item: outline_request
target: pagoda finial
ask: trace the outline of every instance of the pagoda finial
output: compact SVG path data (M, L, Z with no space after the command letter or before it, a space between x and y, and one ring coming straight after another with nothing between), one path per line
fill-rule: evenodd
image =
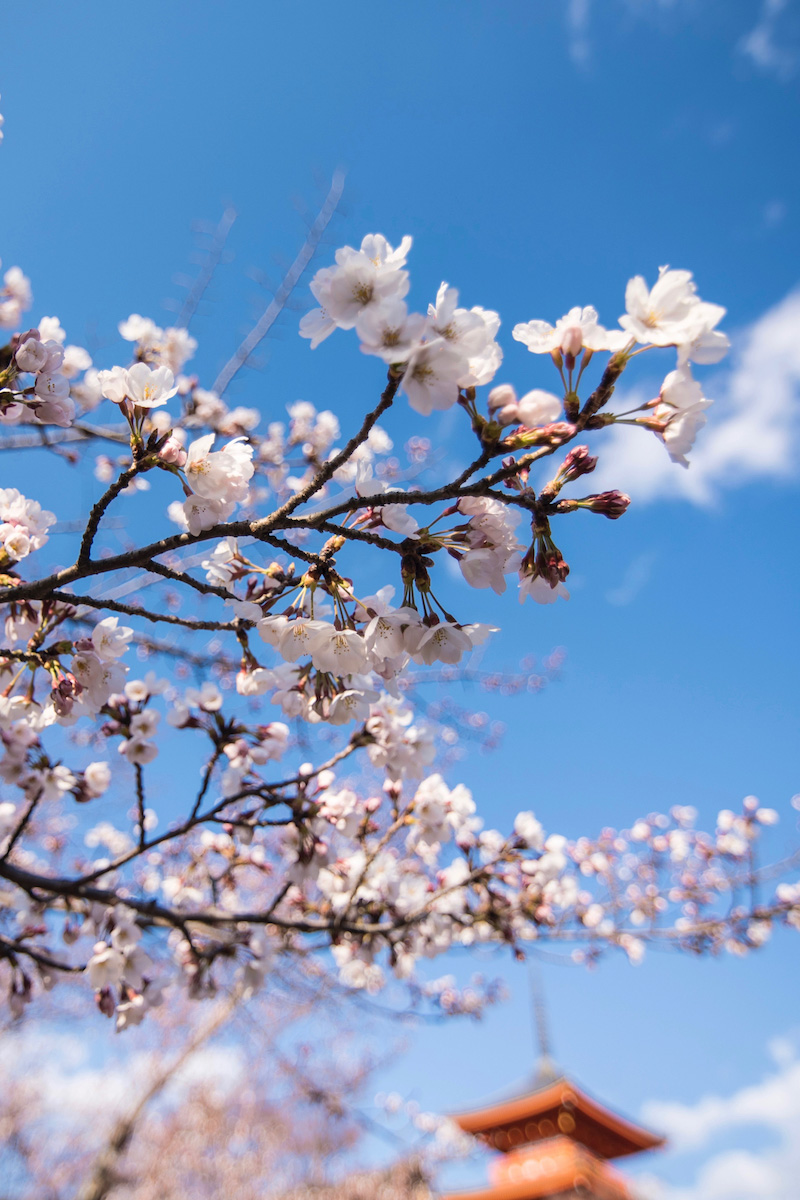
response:
M538 1049L535 1078L536 1084L543 1085L557 1078L559 1073L551 1054L547 1018L541 974L535 964L530 964L530 982L536 1044Z

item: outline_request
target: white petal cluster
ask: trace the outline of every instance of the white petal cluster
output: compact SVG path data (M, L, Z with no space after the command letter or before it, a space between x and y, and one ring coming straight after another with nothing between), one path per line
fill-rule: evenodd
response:
M562 414L563 402L554 394L541 389L534 389L525 394L522 398L518 398L515 390L511 385L505 384L492 389L489 394L488 403L490 414L503 426L520 424L530 429L550 425L558 421Z
M688 460L686 456L693 445L698 431L707 423L705 412L714 402L704 396L701 386L692 376L690 366L688 361L667 375L661 388L658 403L653 411L654 417L665 424L661 436L673 461L688 467Z
M597 310L591 306L582 307L576 305L553 326L542 320L534 320L514 326L512 336L527 347L532 353L560 353L575 358L584 350L597 351L620 350L628 339L624 332L607 330L599 324Z
M312 723L323 720L335 725L367 720L380 715L380 692L385 688L397 694L397 679L411 660L419 665L456 664L489 634L490 627L477 625L461 626L451 621L425 619L413 608L395 609L375 596L363 602L370 605L366 620L361 620L358 627L340 628L330 622L303 615L269 615L256 622L258 633L286 664L263 676L264 691L275 688L273 699L289 717L301 716ZM292 666L307 660L316 673L305 668Z
M629 337L644 345L663 346L677 346L683 361L691 359L700 363L713 363L719 361L729 349L729 340L715 328L727 311L720 306L703 302L698 298L692 272L661 267L656 284L649 290L643 276L637 276L630 280L626 289L626 312L620 319L620 324Z
M450 408L457 401L460 388L476 387L490 382L502 362L502 352L495 339L501 322L497 313L476 306L469 310L458 307L458 292L446 283L441 284L435 303L429 306L427 315L409 312L404 299L409 289L408 273L403 268L412 243L406 236L395 251L382 235L366 235L359 251L347 246L336 252L336 265L319 270L310 287L321 307L304 316L300 325L301 335L310 338L313 349L336 328L357 330L363 353L382 358L387 364L404 365L402 387L413 409L425 415Z
M110 933L106 939L96 942L85 969L90 986L99 994L123 984L128 998L117 1007L112 1003L111 1012L116 1008L118 1030L133 1024L139 1024L146 1010L160 1003L159 988L150 986L155 972L154 964L141 945L142 932L136 923L136 913L122 904L114 906L109 915Z
M15 488L0 489L0 543L7 559L11 561L19 561L25 558L33 551L42 547L48 540L47 529L57 521L55 515L47 510L43 510L38 502L26 498Z
M15 266L5 272L3 279L3 285L0 289L0 327L7 328L16 328L21 322L22 314L30 308L32 303L32 293L29 279L23 273L19 267Z
M524 546L516 539L515 530L521 520L519 512L488 497L470 497L459 500L457 509L470 518L464 534L467 547L459 559L459 566L466 581L475 588L491 588L497 595L506 591L506 575L519 571Z
M223 749L229 764L223 774L222 782L223 792L227 797L238 793L249 776L257 777L254 773L255 767L280 759L288 748L290 733L288 726L281 722L272 722L259 730L259 736L257 740L238 739L225 745Z
M127 401L137 408L149 410L166 403L177 391L173 373L167 366L150 367L144 362L138 362L129 368L116 367L98 373L98 380L103 396L122 406Z
M626 312L620 317L620 329L610 331L599 325L597 311L592 307L574 307L553 326L539 319L516 325L512 335L534 353L552 355L560 369L565 361L571 371L579 354L585 352L584 366L593 353L602 350L629 356L637 342L644 348L676 346L678 355L677 370L667 376L658 401L649 407L655 408L652 420L639 420L661 436L673 461L688 466L687 454L706 419L703 414L710 404L691 375L690 362L706 365L719 362L729 349L729 339L717 327L727 311L721 306L700 300L691 271L662 268L652 290L641 275L628 281L625 298ZM507 384L492 391L489 402L492 415L503 427L519 421L530 427L558 420L561 405L554 396L546 402L546 393L530 393L519 402L512 388ZM542 585L534 577L526 586L526 594L543 597Z
M92 632L91 638L78 642L70 664L71 673L79 687L74 693L74 698L63 705L59 715L60 724L73 724L79 717L96 715L112 695L122 692L125 684L128 668L119 661L126 652L133 636L133 628L120 625L118 617L107 617L98 622Z
M138 314L133 314L117 326L123 339L136 344L136 357L142 361L168 368L173 373L179 372L187 361L193 356L197 348L197 342L184 328L178 327L160 328L151 319L143 317Z
M66 336L57 318L42 318L39 326L16 335L12 343L14 368L17 374L10 391L13 400L0 409L0 420L4 424L16 424L23 421L35 424L47 424L67 428L73 423L76 411L76 398L81 399L90 381L87 374L81 382L76 378L91 367L92 359L82 347L62 345ZM23 380L25 375L33 376L32 383ZM84 408L94 406L89 402Z
M211 449L215 439L213 432L189 444L183 469L192 494L181 504L175 501L168 510L170 517L196 535L226 519L232 514L237 504L246 500L249 493L249 482L254 474L253 447L242 437L236 438L217 451Z
M434 760L436 752L433 729L423 723L414 720L414 713L410 706L404 702L384 693L379 700L371 705L369 718L366 723L366 729L372 740L368 745L367 752L373 765L386 771L390 780L422 778L425 770Z

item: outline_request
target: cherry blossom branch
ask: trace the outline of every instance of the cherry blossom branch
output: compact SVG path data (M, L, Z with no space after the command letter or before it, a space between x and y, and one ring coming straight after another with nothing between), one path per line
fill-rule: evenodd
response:
M337 327L356 331L362 351L381 360L389 375L381 396L340 450L339 420L301 400L289 406L289 419L257 435L258 413L220 398L291 296L334 210L337 181L275 298L208 392L181 370L197 345L180 326L165 330L135 314L119 326L135 361L71 384L85 355L62 345L52 318L0 348L2 417L71 427L77 398L89 409L106 397L129 419L131 459L98 457L95 474L110 484L84 523L76 563L37 580L19 580L16 566L44 544L55 517L10 488L0 494L0 601L8 605L0 694L3 776L24 800L0 803L1 874L15 889L26 941L35 950L63 924L66 944L89 934L95 942L84 968L100 1009L125 1023L151 1006L171 970L197 995L234 971L258 984L276 955L330 953L348 987L380 988L386 967L407 979L418 962L476 939L521 949L527 939L584 940L592 953L616 945L635 960L646 941L740 952L761 945L774 921L800 925L800 885L781 881L767 905L759 903L754 839L777 815L748 797L740 814L720 813L715 834L698 833L688 808L646 818L626 832L573 842L544 832L532 813L518 813L511 834L484 828L469 790L432 772L437 739L407 703L415 669L442 664L440 678L487 638L492 626L453 615L445 581L430 571L449 554L469 586L502 594L515 574L521 596L546 604L562 596L569 568L553 538L553 518L583 509L616 521L631 501L620 492L562 496L562 488L594 470L598 460L574 439L621 419L657 435L681 463L708 404L687 363L718 361L728 342L715 328L723 310L698 300L689 272L664 272L651 291L640 277L629 282L620 330L604 330L593 308L573 309L554 327L540 320L513 327L513 338L553 360L564 395L536 389L519 398L509 383L492 388L481 412L478 389L491 382L502 359L496 313L458 307L457 292L443 284L426 314L407 312L409 238L395 250L380 234L341 250L310 284L320 307L302 319L300 332L316 345ZM452 478L436 479L428 439L411 437L405 452L432 483L407 492L388 435L378 422L402 392L420 415L460 406L479 445L478 455ZM95 549L108 507L151 468L169 473L180 490L167 515L186 530L106 557ZM145 798L145 766L158 755L162 705L173 729L201 732L200 784L175 806L182 816L159 834ZM73 765L82 746L113 745L134 772L135 807L125 830L89 815L114 780L108 761L69 766L60 756L59 727L87 719L95 728L69 749ZM678 363L655 398L624 415L602 412L638 344L677 348ZM166 644L118 622L119 616L234 637L206 639L205 648ZM359 571L362 548L386 552L403 585L366 594ZM130 644L173 661L175 679L132 678L125 657ZM76 802L86 846L104 850L66 867L65 808ZM232 605L234 620L205 620L173 610L201 595ZM357 750L384 784L364 791L353 776L337 778L339 764ZM599 383L584 403L578 393L586 367L602 351L611 354ZM347 744L319 765L307 729L333 741L349 725ZM564 457L547 482L529 483L534 465L557 452ZM262 768L289 753L293 759L275 783ZM295 726L262 717L266 695ZM162 406L180 391L181 415L175 420ZM12 995L31 990L12 968ZM146 610L130 593L152 587ZM83 598L70 585L96 577ZM270 563L264 545L286 556ZM192 666L197 687L183 687ZM232 440L213 450L218 433Z
M118 478L107 490L91 509L81 542L76 565L81 566L88 565L91 561L91 553L93 542L103 515L113 501L131 482L138 475L142 468L141 462L134 462L130 467L122 471Z
M203 620L192 618L183 618L173 614L157 613L136 605L123 603L109 599L72 594L56 589L49 593L56 599L76 607L85 606L100 610L106 610L133 617L139 617L154 623L164 623L195 630L224 631L236 631L237 621L225 621ZM8 657L7 651L1 650L0 657Z
M77 965L55 959L51 956L19 940L15 941L0 934L0 958L14 959L18 955L22 955L42 967L67 975L80 973L85 969L83 964Z
M163 923L181 930L190 925L235 929L239 925L272 925L281 930L299 933L344 933L372 937L401 933L420 923L430 910L431 901L409 915L393 915L384 920L342 919L338 913L326 918L299 917L294 920L277 914L270 909L227 912L206 908L192 910L175 908L158 902L120 894L117 890L78 885L74 880L44 876L3 861L0 865L0 876L21 887L34 898L58 897L89 901L111 907L122 904L134 910L146 927ZM777 902L730 916L715 916L699 918L687 929L657 928L644 931L636 925L613 929L612 934L600 934L584 929L570 931L559 927L538 926L538 937L550 940L571 940L613 942L624 936L641 940L689 943L697 937L706 938L734 926L754 920L769 920L786 915L789 910L788 904ZM466 878L475 883L485 872L486 868L476 868Z
M167 831L154 836L139 847L135 848L98 868L75 879L75 883L81 887L105 876L114 873L132 861L168 842L179 840L196 828L217 818L226 809L244 799L257 795L266 800L270 797L274 806L281 804L292 806L292 800L288 798L278 798L276 794L288 788L304 785L346 760L363 744L364 730L352 736L348 744L315 768L282 780L242 789L231 795L225 797L203 813L199 811L211 780L214 766L219 761L220 751L217 747L204 772L199 795L188 818ZM230 819L232 823L247 816Z
M71 428L48 433L48 441L50 446L77 444L100 440L128 446L129 442L129 431L125 425L117 428L92 426L82 422L77 422ZM23 449L40 449L42 445L41 433L9 435L0 440L0 451L17 451Z

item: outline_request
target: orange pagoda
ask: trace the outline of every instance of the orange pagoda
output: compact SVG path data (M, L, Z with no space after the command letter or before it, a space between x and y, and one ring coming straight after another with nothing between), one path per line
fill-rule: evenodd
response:
M624 1176L609 1164L613 1160L663 1145L663 1139L623 1118L590 1097L572 1081L556 1072L547 1053L543 1016L537 1004L542 1055L532 1087L524 1093L454 1117L459 1127L501 1154L489 1165L490 1184L476 1191L451 1193L441 1200L633 1200L633 1194Z

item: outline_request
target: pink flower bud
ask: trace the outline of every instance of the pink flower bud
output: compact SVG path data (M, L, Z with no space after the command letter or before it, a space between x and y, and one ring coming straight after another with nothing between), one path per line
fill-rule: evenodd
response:
M517 398L515 390L511 385L500 385L489 392L488 405L490 414L502 427L517 423L521 420L517 403Z
M495 386L489 393L488 398L488 404L489 412L492 413L509 405L517 403L517 395L513 386L509 384Z
M564 482L572 481L587 473L593 472L597 464L598 458L590 455L588 446L583 445L574 448L567 454L561 472Z
M630 496L615 490L587 497L581 506L591 511L605 516L609 519L617 519L625 513L631 501Z
M177 466L180 468L184 466L187 460L187 452L175 436L171 435L166 441L162 447L160 453L161 458L166 462Z
M560 348L563 355L575 358L580 353L582 346L582 328L578 325L574 325L567 328L563 334Z

